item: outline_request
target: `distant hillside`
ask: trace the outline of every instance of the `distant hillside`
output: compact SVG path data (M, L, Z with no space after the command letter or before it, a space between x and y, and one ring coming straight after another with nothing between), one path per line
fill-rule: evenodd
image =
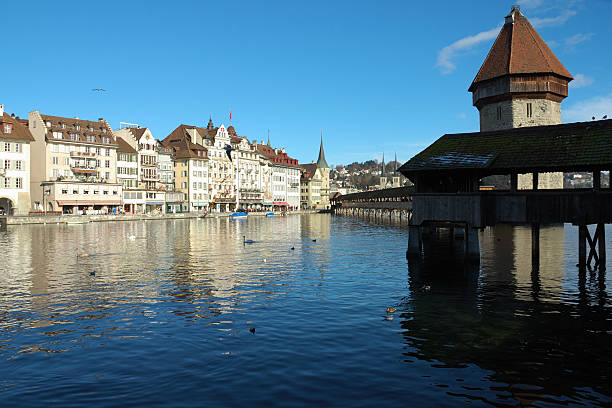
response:
M381 163L377 160L369 160L361 163L356 162L346 165L342 165L332 166L330 177L336 183L343 187L351 187L362 190L366 190L372 187L378 186L380 182L381 170ZM385 164L385 170L389 177L396 167L399 168L402 164L398 162L392 161ZM402 183L407 180L402 176Z

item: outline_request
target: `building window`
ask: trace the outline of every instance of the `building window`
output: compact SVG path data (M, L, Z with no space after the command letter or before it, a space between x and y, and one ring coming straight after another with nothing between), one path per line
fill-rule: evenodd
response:
M72 190L72 194L76 194L74 195L78 194L78 190L74 189Z
M21 160L17 160L16 162L15 160L15 169L18 170L22 170L22 162Z
M110 160L105 160L105 168L110 168Z
M58 165L58 163L59 161L57 156L53 156L52 159L53 166L54 165Z
M8 160L4 160L4 169L8 170L9 168L10 170L10 161Z
M7 176L4 180L4 187L6 188L10 188L10 178L8 177Z
M9 134L10 134L12 129L12 125L10 124L4 124L4 133Z
M23 178L16 178L16 184L15 186L17 189L21 189L23 184L22 179Z
M4 151L6 152L10 152L10 143L6 142L4 144Z
M60 123L61 128L64 129L66 128L66 124L64 123Z
M68 194L68 190L66 189L62 189L61 192L63 195L67 195Z
M501 106L497 106L497 120L501 120L502 118L502 108Z
M73 133L74 134L70 134L70 139L73 141L77 141L78 139L78 135Z
M108 181L110 178L110 174L109 172L105 172L105 177Z
M532 103L528 103L526 104L527 116L529 118L531 118L533 113L532 107Z

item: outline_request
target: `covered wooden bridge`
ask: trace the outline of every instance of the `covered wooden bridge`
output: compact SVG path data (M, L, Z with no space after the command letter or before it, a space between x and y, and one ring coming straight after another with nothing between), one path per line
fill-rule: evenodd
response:
M412 212L407 256L419 256L422 252L422 229L434 226L460 227L465 229L465 258L479 260L478 229L502 223L532 225L532 260L534 267L539 267L539 230L541 224L556 223L571 223L579 226L579 265L583 267L595 260L595 266L605 267L605 237L604 224L612 222L612 189L601 184L601 172L612 170L612 119L550 126L530 127L487 132L445 135L400 167L399 171L415 184L415 191L412 195ZM590 172L593 176L592 187L585 189L540 189L539 180L555 172ZM505 190L481 191L483 177L498 175L507 177L509 188ZM591 236L587 228L589 224L597 225L595 235ZM587 259L587 243L589 248Z
M412 200L411 196L414 191L414 187L399 187L393 188L369 191L336 196L331 199L332 208L336 214L357 216L369 218L380 219L387 217L390 219L394 217L401 219L409 220L412 210Z

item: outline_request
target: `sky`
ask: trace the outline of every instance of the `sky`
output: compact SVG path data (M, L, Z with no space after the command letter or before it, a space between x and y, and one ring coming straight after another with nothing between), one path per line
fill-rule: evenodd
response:
M317 159L321 132L328 164L336 165L385 157L387 161L396 154L400 163L408 160L443 134L478 131L478 113L467 90L493 43L512 4L517 4L575 79L561 108L564 122L582 121L607 114L612 117L612 23L612 0L528 0L428 1L181 1L4 1L0 31L4 45L1 73L0 101L8 111L24 118L33 109L45 114L95 120L103 116L115 130L123 121L149 127L157 139L163 139L181 123L204 127L211 116L215 125L229 125L229 112L238 134L252 140L267 140L269 128L272 146L286 148L289 155L306 164Z

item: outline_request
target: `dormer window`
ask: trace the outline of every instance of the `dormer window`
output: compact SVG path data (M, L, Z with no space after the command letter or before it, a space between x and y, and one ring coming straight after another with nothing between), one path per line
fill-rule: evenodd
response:
M95 137L92 135L86 135L86 140L89 142L95 142Z
M79 124L75 124L75 128L76 130L80 130L81 128Z
M78 134L74 133L70 134L70 139L73 141L77 141L78 139Z
M64 123L60 123L61 128L64 129L66 128L66 124Z
M3 129L5 134L10 134L12 131L12 125L8 123L7 123L3 125Z
M89 125L88 128L89 131L93 132L94 129L93 126Z
M52 125L50 121L46 121L46 123L45 123L47 127L51 127L51 125Z
M100 129L103 131L101 132L106 133L106 128L105 129L104 127Z

